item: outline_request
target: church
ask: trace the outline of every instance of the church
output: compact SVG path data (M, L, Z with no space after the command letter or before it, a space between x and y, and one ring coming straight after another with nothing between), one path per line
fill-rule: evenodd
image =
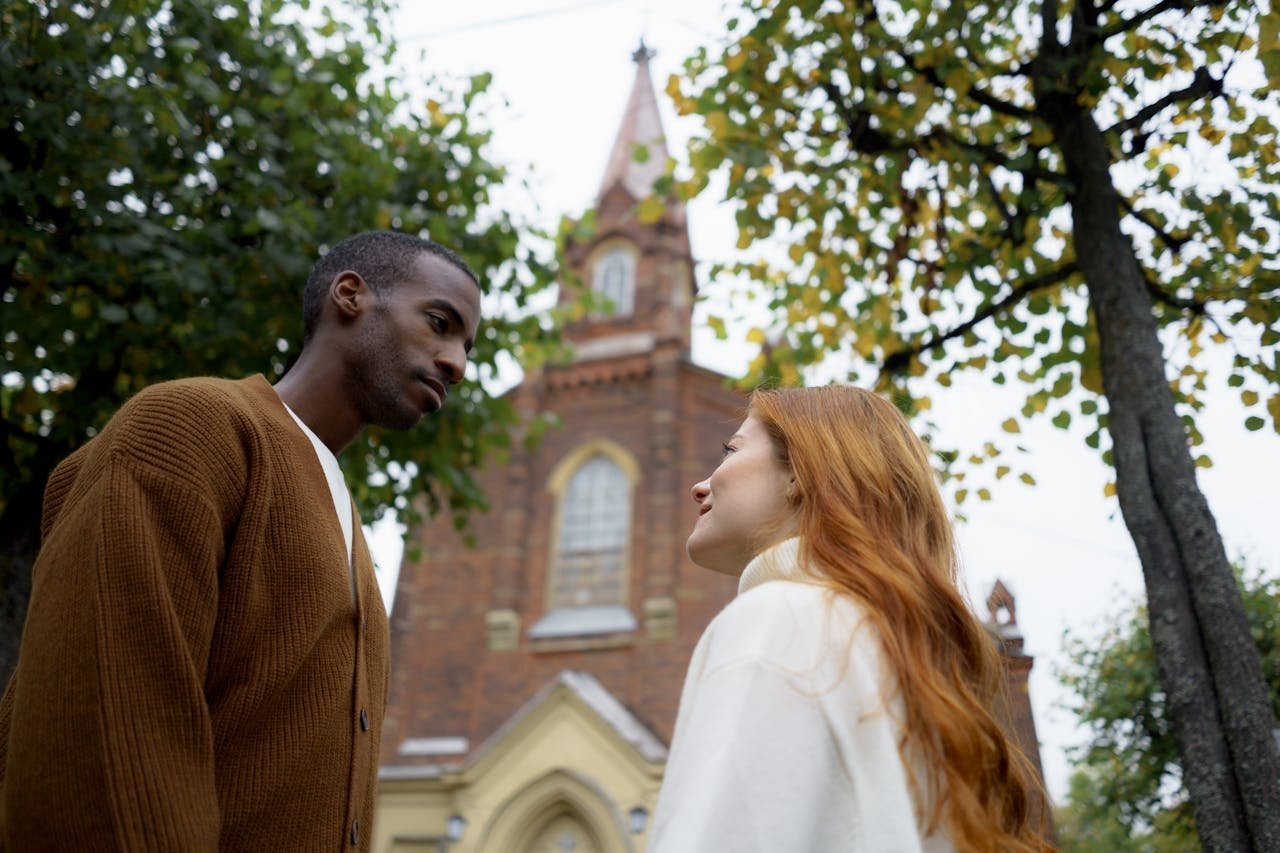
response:
M567 252L574 275L600 297L601 309L566 328L573 360L529 372L510 393L522 412L554 412L562 425L545 433L532 449L514 441L508 457L479 475L492 509L472 517L474 548L467 545L446 517L429 521L410 534L421 547L406 549L391 621L391 687L382 740L375 853L443 851L621 853L645 850L687 664L702 630L736 592L736 579L695 567L683 547L697 514L688 488L719 464L722 442L740 422L746 396L731 388L727 377L692 363L691 314L697 286L684 206L670 199L656 220L637 211L668 159L646 48L640 46L633 85L595 202L595 232ZM1000 586L988 603L996 636L1009 662L1010 702L1003 715L1038 767L1040 762L1025 684L1032 660L1021 652L1011 596Z

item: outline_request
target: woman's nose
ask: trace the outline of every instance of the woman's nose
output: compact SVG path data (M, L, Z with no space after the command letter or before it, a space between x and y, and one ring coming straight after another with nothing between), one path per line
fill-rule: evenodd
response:
M709 494L710 490L709 481L705 480L694 484L691 490L691 494L696 503L702 503Z

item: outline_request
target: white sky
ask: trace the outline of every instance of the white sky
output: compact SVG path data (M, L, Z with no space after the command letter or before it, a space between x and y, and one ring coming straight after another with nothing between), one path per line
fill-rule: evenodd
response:
M591 206L634 74L630 56L641 35L658 52L651 65L672 153L680 158L692 121L677 122L663 94L667 78L698 45L723 38L722 0L487 0L453 4L404 0L396 25L406 86L425 75L465 76L492 71L495 100L486 122L495 131L490 156L531 181L532 191L514 190L504 200L550 228L562 214L577 214ZM1102 497L1109 473L1079 435L1060 432L1045 422L1025 426L1020 443L1029 449L1027 465L1039 483L1034 489L1004 480L989 504L966 503L969 520L957 527L971 599L981 604L995 578L1002 578L1017 598L1018 623L1036 660L1031 680L1031 694L1050 793L1057 799L1065 794L1068 771L1063 748L1084 738L1063 704L1070 698L1054 674L1065 661L1062 635L1095 636L1103 616L1113 613L1142 593L1141 571L1115 500ZM1280 438L1268 426L1256 434L1245 431L1238 398L1224 389L1214 395L1201 424L1215 466L1200 475L1231 555L1242 553L1273 574L1280 572L1280 542L1271 495L1280 466ZM1017 395L972 377L934 395L934 414L944 446L975 447L1001 432L998 424L1021 406ZM736 239L731 210L705 197L689 206L693 248L700 262L732 258ZM731 375L741 375L752 348L741 343L743 328L729 342L717 342L696 323L707 307L725 299L726 286L699 278L704 304L695 316L694 359ZM379 524L372 541L387 597L392 594L402 548L394 524ZM425 109L425 93L412 106Z

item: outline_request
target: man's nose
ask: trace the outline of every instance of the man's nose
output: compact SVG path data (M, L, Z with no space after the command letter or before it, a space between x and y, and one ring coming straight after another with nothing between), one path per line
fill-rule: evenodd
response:
M460 343L455 345L447 345L442 348L436 358L436 364L449 384L456 384L464 378L467 361L467 354L463 345Z

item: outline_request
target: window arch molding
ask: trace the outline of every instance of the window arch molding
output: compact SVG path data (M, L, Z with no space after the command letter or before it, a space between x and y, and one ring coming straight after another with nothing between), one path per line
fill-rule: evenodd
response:
M640 468L633 455L616 442L603 438L596 438L581 444L567 454L556 464L547 480L547 489L558 498L562 498L572 477L585 462L597 454L605 456L618 465L626 476L632 493L640 480Z

